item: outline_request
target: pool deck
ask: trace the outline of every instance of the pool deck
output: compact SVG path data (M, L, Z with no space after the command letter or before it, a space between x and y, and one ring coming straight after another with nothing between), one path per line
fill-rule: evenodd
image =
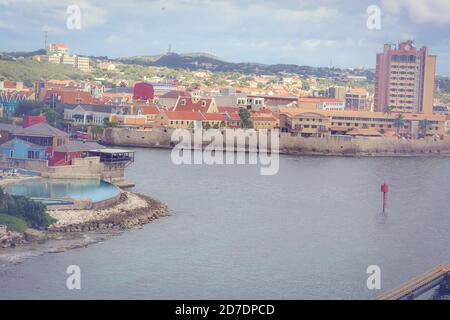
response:
M122 189L135 187L135 183L128 180L123 179L123 180L112 182L111 183Z

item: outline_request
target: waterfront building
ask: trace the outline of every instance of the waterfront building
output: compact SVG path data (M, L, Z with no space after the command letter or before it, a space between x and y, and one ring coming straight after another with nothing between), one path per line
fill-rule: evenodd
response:
M385 44L383 53L378 53L376 59L375 92L374 103L375 111L382 112L388 107L395 112L432 114L435 85L436 56L430 55L427 47L417 49L413 41L406 41L398 44L398 46L391 44Z
M69 143L56 147L53 151L52 157L49 161L50 166L72 165L72 160L75 159L87 157L89 155L89 151L96 150L104 149L105 147L101 145L96 142L84 141L70 141Z
M280 111L280 126L282 131L307 137L311 136L316 137L321 137L339 134L346 134L356 128L369 128L377 130L382 134L391 136L396 135L397 131L402 136L409 138L417 138L421 136L431 136L443 138L447 134L446 127L446 116L415 113L403 114L403 125L398 125L398 114L391 114L380 112L354 111L314 110L306 110L298 108L286 108Z
M2 159L25 159L42 160L46 159L46 152L45 147L26 141L17 138L13 138L13 139L4 143L0 145L0 150L2 155Z
M46 147L46 152L51 154L53 149L63 144L68 143L69 139L69 135L65 132L54 127L53 127L47 123L38 123L31 126L24 128L20 128L20 127L13 132L13 136L22 140L30 142L40 146Z

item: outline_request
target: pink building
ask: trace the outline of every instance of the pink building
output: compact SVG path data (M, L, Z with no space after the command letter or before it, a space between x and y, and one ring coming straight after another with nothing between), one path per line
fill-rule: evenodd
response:
M427 46L417 50L413 41L406 41L398 44L398 46L391 44L384 45L384 52L377 54L375 82L375 95L374 99L375 111L382 112L388 107L394 112L421 113L432 114L435 84L436 56L429 55Z

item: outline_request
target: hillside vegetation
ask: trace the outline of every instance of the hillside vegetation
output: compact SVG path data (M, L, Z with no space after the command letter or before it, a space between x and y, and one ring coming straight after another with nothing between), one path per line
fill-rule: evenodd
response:
M71 79L78 80L86 79L89 75L69 66L55 64L41 63L31 60L23 59L14 61L0 60L0 80L7 80L5 79L16 81L30 82L42 79L49 80L47 79L67 80Z

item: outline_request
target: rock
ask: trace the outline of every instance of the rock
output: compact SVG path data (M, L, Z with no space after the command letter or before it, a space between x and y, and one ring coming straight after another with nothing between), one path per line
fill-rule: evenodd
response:
M45 233L34 229L29 228L25 230L24 235L25 240L31 242L35 242L42 241L46 239L46 237Z

